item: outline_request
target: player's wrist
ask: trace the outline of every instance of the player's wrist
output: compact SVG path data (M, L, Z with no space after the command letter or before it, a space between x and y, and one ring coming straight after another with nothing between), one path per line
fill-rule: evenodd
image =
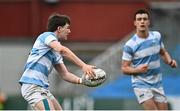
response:
M168 64L168 65L172 65L173 61L173 59L171 59L169 63Z
M78 84L82 84L82 78L78 78Z

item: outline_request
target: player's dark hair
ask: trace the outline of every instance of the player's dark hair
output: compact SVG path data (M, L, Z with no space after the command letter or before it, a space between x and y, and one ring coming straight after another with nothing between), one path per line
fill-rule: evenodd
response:
M61 15L56 13L54 14L53 14L49 17L48 22L47 30L51 32L52 32L56 31L59 26L63 27L64 25L65 27L66 23L70 25L70 18L68 16L64 15Z
M148 15L148 19L150 19L150 15L148 10L144 9L140 9L136 11L134 15L134 20L136 20L136 15L139 14L147 14Z

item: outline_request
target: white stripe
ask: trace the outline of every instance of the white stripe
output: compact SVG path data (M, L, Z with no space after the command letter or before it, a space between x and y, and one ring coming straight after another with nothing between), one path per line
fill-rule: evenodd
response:
M140 51L137 51L134 56L134 59L138 59L141 58L155 54L159 53L160 49L160 47L158 44L157 46L153 46L149 48L144 49Z
M52 71L51 70L53 66L52 67L52 62L47 58L43 56L38 62L39 63L47 67L48 71Z
M148 69L153 69L161 67L160 66L160 60L155 60L157 61L150 62L148 65Z
M128 46L132 48L133 50L133 46L134 48L137 44L137 42L131 39L125 44Z
M29 69L25 71L24 74L26 75L22 75L26 77L32 78L43 81L44 82L47 84L48 84L48 77L47 77L42 73L35 70L33 70Z
M39 48L41 44L40 40L38 40L34 43L33 48Z
M132 60L132 56L129 54L125 52L123 52L122 60L123 59L124 60L131 61Z
M161 42L161 48L164 48L165 47L163 42Z
M55 54L56 58L56 61L58 61L58 63L62 64L63 62L63 58L61 54L54 50L51 51Z
M57 38L52 35L48 35L50 36L47 36L45 40L45 44L50 45L48 44L54 40L57 40Z
M38 55L32 55L28 57L27 63L32 62L37 62L37 59L40 58L41 55L36 56Z
M145 81L151 84L156 83L162 80L162 76L160 75L162 75L160 72L159 74L147 76L146 78L139 76L135 76L137 77L133 76L132 80L133 84L135 82L141 81Z

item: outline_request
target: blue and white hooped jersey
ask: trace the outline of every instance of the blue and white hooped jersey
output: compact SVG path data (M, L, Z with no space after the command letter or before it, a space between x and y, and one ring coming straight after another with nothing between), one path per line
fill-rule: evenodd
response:
M53 65L58 64L59 64L63 63L63 59L61 55L48 46L52 41L59 41L53 32L45 32L38 36L38 37L35 42L27 60L25 67L24 72L22 76L19 81L22 85L22 83L35 84L41 86L45 88L48 88L49 85L48 76L51 72L53 68Z
M147 64L148 66L148 72L132 76L132 81L133 87L144 88L154 87L158 88L162 86L162 74L160 68L160 60L159 53L161 48L164 48L164 45L161 39L161 35L159 32L155 31L150 31L149 34L148 38L144 39L139 37L135 34L130 40L128 40L124 47L122 59L127 61L131 61L132 63L132 67L136 67L142 64Z

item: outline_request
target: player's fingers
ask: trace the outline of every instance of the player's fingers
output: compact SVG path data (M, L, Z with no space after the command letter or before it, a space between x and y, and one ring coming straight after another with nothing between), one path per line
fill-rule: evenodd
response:
M148 70L148 66L144 66L143 69L143 73L146 73Z
M89 74L93 76L91 77L96 77L96 75L94 71L92 70Z
M96 66L89 65L85 65L83 68L85 74L89 75L91 77L95 77L95 73L93 69L95 68L92 68Z
M93 77L96 77L95 71L92 69L96 69L98 67L95 66L90 67L92 68L89 73L92 74Z
M86 73L89 77L94 78L96 76L94 71L86 71L85 75Z
M172 61L172 66L173 68L177 67L177 64L175 60Z
M148 68L148 65L146 64L142 67L146 69Z

